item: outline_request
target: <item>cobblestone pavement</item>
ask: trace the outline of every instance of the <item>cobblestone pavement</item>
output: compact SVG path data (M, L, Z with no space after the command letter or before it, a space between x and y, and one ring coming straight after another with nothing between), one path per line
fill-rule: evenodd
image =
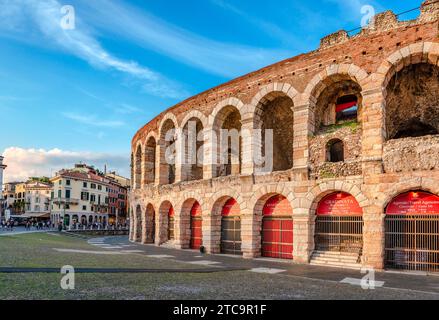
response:
M244 259L241 257L225 255L209 255L201 254L195 250L180 250L163 247L157 247L153 245L143 245L129 242L127 237L122 236L118 237L107 237L89 240L89 243L102 248L107 248L110 250L128 250L131 252L157 258L164 260L164 266L172 261L176 261L219 268L243 268L255 273L276 274L284 276L289 276L293 278L314 281L324 281L328 283L343 283L361 287L361 279L367 274L357 270L296 264L289 261L262 258L254 259ZM407 292L434 295L436 299L439 299L439 274L419 274L391 271L376 271L374 280L371 284L377 289L388 289Z

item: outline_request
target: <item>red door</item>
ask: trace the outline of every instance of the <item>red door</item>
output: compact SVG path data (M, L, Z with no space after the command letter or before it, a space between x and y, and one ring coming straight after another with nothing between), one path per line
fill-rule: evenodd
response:
M287 199L280 194L269 199L264 207L263 212L264 217L262 224L262 245L261 252L262 256L283 259L293 259L293 228L292 209Z
M202 216L201 207L197 201L193 206L191 210L191 231L190 248L198 250L202 245Z

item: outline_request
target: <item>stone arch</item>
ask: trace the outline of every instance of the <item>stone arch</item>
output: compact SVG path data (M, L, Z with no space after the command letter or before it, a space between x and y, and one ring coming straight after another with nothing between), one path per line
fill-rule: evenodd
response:
M144 208L144 217L142 227L143 230L142 235L142 243L146 243L151 244L155 242L156 231L155 220L155 215L156 211L154 206L152 203L148 203Z
M428 64L437 65L439 61L439 43L435 42L419 42L407 46L397 50L388 56L387 60L384 60L378 68L376 74L378 77L377 81L381 81L381 87L384 91L393 75L404 67L409 65L423 62Z
M261 88L257 94L253 98L250 104L246 106L243 112L244 113L243 118L247 119L248 118L253 118L257 108L260 104L271 97L275 96L284 95L290 98L294 102L298 95L298 91L291 85L287 83L281 83L275 82L277 83L272 83Z
M415 178L409 181L404 181L404 185L396 185L391 189L385 195L381 201L379 201L379 205L381 208L382 215L383 213L384 215L385 209L390 202L396 197L401 194L414 190L422 190L439 196L439 186L434 179L424 178Z
M135 189L140 189L142 185L142 166L143 152L142 145L139 140L136 146L134 157L134 183Z
M208 119L203 113L198 110L192 110L188 112L183 119L180 124L180 126L182 129L191 118L196 118L200 120L204 128L207 128L208 126Z
M213 177L235 175L240 174L242 167L242 156L243 152L242 147L242 139L241 135L242 125L242 114L240 109L235 104L240 104L235 101L234 105L228 104L224 106L220 103L221 108L214 111L211 129L212 138L210 142L210 146L212 150L212 163Z
M377 73L382 86L384 101L384 113L385 139L395 139L407 137L415 137L439 133L439 125L437 124L439 116L439 106L437 102L439 99L439 95L434 88L438 86L439 82L439 67L437 64L439 57L439 43L425 42L421 42L407 46L396 51L387 58L379 68Z
M185 199L182 203L181 206L178 225L179 229L178 235L179 233L180 244L182 249L186 249L190 248L191 232L191 211L196 202L203 208L202 202L198 200L192 196L186 197L186 196L182 198Z
M266 172L287 170L293 167L294 124L294 100L298 92L289 84L274 83L262 88L253 99L248 108L253 122L253 129L259 130L254 133L257 133L261 130L261 134L254 137L255 151L257 156L262 156L263 159L267 157L267 153L273 155L270 159L263 164L258 164L255 169L256 172ZM272 143L266 143L266 130L272 130L273 135Z
M157 136L155 132L150 132L147 137L145 141L144 150L144 185L151 184L155 182L156 168L156 158L158 142L157 140Z
M194 110L188 114L182 122L182 144L181 148L182 156L181 181L186 181L199 180L203 179L203 167L205 155L205 146L207 118L202 113L197 110Z
M210 197L209 201L204 202L202 205L203 225L203 243L208 253L220 253L221 235L221 212L223 207L229 199L234 198L240 206L241 212L246 209L246 206L244 200L236 190L229 188L225 188L218 191Z
M171 209L175 209L172 202L169 200L163 200L160 205L157 214L157 222L156 224L158 232L158 236L156 239L156 245L160 245L168 241L169 223L169 213Z
M336 80L344 79L348 78L355 82L357 82L361 87L365 87L367 83L366 79L368 78L367 72L354 64L332 64L322 71L313 77L313 78L308 84L303 94L302 100L307 101L316 101L317 97L328 87Z
M176 180L176 165L178 154L178 138L179 130L177 126L177 120L175 116L171 113L167 113L160 123L159 131L158 144L159 152L158 150L159 173L159 184L173 184Z
M358 107L358 122L361 122L362 104L362 92L368 77L367 72L353 64L332 64L313 78L307 86L302 98L310 104L309 122L311 132L315 134L324 126L335 124L337 120L336 106L338 99L348 95L356 96Z
M223 100L217 104L210 114L208 120L209 125L208 128L212 130L211 126L212 127L215 119L219 113L223 108L228 106L232 106L239 110L241 114L241 118L244 118L244 114L242 113L244 110L244 103L240 100L238 98L232 97Z
M341 191L349 194L353 196L357 201L360 207L364 210L369 204L369 200L358 186L347 182L331 181L332 182L323 183L316 186L309 191L304 199L296 199L293 203L293 208L301 208L309 210L310 217L314 217L315 215L318 204L324 197L332 193Z

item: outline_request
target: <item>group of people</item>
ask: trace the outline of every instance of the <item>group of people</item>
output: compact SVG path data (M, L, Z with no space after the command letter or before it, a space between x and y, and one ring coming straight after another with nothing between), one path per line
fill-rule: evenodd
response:
M38 230L46 230L53 229L55 228L55 224L53 224L50 220L48 221L38 221L28 220L25 224L25 229L28 231L33 230L31 229Z
M1 230L4 231L13 231L14 226L15 224L14 220L10 219L8 220L2 220L0 224L1 224Z

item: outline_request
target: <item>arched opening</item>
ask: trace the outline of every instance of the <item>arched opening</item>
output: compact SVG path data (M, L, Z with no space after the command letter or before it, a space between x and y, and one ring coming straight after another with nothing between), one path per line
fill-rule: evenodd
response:
M203 243L202 222L202 212L200 204L196 201L195 202L192 207L190 213L191 217L190 224L191 229L190 246L191 249L195 249L197 250L201 247Z
M88 222L90 225L93 224L93 216L89 216L88 221Z
M327 162L334 162L332 163L339 162L343 162L344 160L344 143L339 139L331 139L327 144Z
M288 199L281 195L276 195L267 200L263 208L262 231L262 237L261 256L284 259L293 259L293 218L292 216L293 212Z
M171 206L168 212L168 240L170 241L175 239L174 224L175 226L175 213L173 207Z
M84 215L82 215L81 218L81 225L85 226L86 224L87 226L87 217Z
M255 118L254 129L261 129L261 141L259 153L261 159L260 163L256 164L256 172L266 172L287 170L293 167L294 117L293 108L293 101L289 97L282 93L275 92L267 95L259 103L255 111Z
M237 175L241 173L242 152L241 123L241 116L239 110L232 106L226 106L217 115L214 122L214 131L216 135L216 162L217 164L214 173L216 177L222 176Z
M238 255L242 255L241 246L242 241L241 238L241 224L240 209L239 205L235 199L231 198L223 205L221 213L221 242L220 249L221 253L227 254Z
M156 155L156 141L154 137L150 137L147 142L145 149L145 173L144 182L145 184L149 184L154 183L155 179Z
M171 119L166 120L161 129L160 144L160 180L161 184L174 184L176 176L176 148L177 136L176 127Z
M386 87L386 131L388 139L395 139L411 137L418 137L428 135L435 135L439 133L439 67L425 63L419 63L410 65L403 68L391 77Z
M387 206L385 210L385 267L395 269L430 271L439 271L439 196L431 193L420 190L414 190L396 196Z
M353 127L358 122L361 120L362 89L360 85L346 76L339 75L336 79L319 94L316 102L314 116L314 133L325 133L331 130L347 126Z
M355 198L351 195L344 192L335 192L326 196L318 203L316 212L315 233L315 250L318 252L339 252L355 254L358 263L362 254L363 242L363 224L362 209Z
M155 243L155 212L154 208L152 204L148 204L146 208L145 217L145 221L144 225L145 229L143 242L151 244Z
M140 189L141 188L142 170L142 149L140 145L137 148L136 152L135 161L135 187L136 189Z
M197 118L193 117L185 125L183 129L184 143L184 150L182 180L187 181L199 180L203 179L203 144L204 146L203 127L202 122Z

